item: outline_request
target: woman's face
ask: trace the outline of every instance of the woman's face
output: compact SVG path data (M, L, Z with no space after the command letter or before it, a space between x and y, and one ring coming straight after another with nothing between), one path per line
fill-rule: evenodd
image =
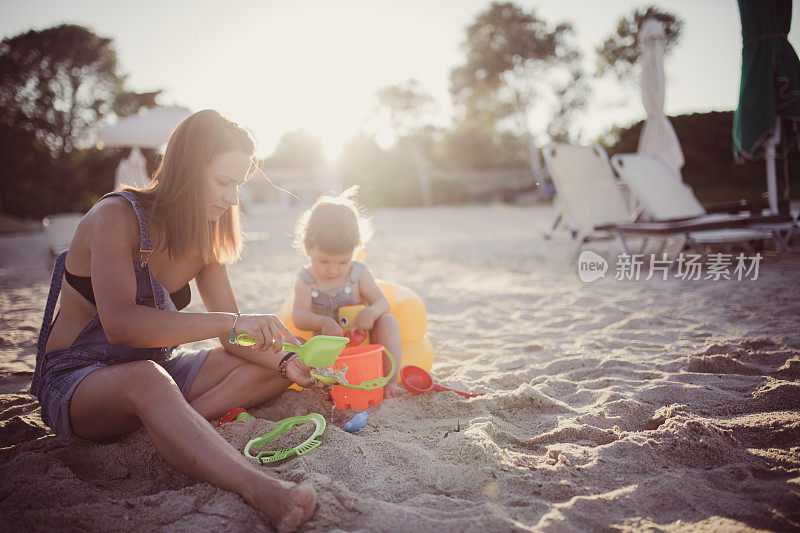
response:
M207 195L207 205L209 220L214 221L219 219L230 207L238 204L238 196L239 188L245 181L249 173L251 163L250 156L243 152L234 151L220 154L214 157L206 167L205 175Z

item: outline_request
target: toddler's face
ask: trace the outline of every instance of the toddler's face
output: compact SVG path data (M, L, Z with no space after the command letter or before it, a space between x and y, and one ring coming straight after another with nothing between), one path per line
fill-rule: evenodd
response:
M352 262L352 252L343 254L329 254L322 251L319 248L316 247L306 250L311 262L311 273L318 281L331 281L340 278L346 277L350 270Z

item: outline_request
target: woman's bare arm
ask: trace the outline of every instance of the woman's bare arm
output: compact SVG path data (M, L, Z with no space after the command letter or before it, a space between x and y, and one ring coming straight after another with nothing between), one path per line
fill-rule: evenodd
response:
M229 313L178 313L136 305L136 279L133 263L138 257L139 239L138 222L130 207L120 202L102 202L93 216L94 220L90 238L90 261L91 279L99 317L110 343L141 348L149 348L176 345L216 337L231 329L234 317Z
M273 357L281 350L283 339L294 343L298 341L285 327L275 315L241 315L237 322L236 333L247 333L255 337L257 341L264 340L252 348L229 343L231 329L218 337L222 345L227 351L251 362L270 368L276 369L279 362L279 358ZM220 312L235 313L238 309L225 264L211 263L203 267L196 279L199 293L207 310L211 312Z

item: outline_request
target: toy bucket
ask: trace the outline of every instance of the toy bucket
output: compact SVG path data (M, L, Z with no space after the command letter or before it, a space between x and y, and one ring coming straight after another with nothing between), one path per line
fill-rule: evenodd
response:
M350 347L344 349L334 365L334 369L343 369L346 365L348 369L345 375L349 383L358 384L365 381L383 377L383 346L375 344ZM366 409L370 406L379 404L384 398L383 387L372 390L363 390L347 388L341 385L335 385L331 391L335 407L341 409Z

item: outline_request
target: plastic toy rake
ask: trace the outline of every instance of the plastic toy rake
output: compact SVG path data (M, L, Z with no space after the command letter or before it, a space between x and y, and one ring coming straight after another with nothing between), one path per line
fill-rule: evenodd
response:
M301 456L313 450L322 443L315 438L322 434L327 426L325 420L320 414L312 413L306 415L287 418L280 421L267 433L248 442L244 449L244 455L262 464L282 460L293 455ZM282 435L296 425L313 421L316 427L312 435L300 444L294 447L277 450L262 450L254 455L250 453L251 448L259 448L264 446L270 441Z

